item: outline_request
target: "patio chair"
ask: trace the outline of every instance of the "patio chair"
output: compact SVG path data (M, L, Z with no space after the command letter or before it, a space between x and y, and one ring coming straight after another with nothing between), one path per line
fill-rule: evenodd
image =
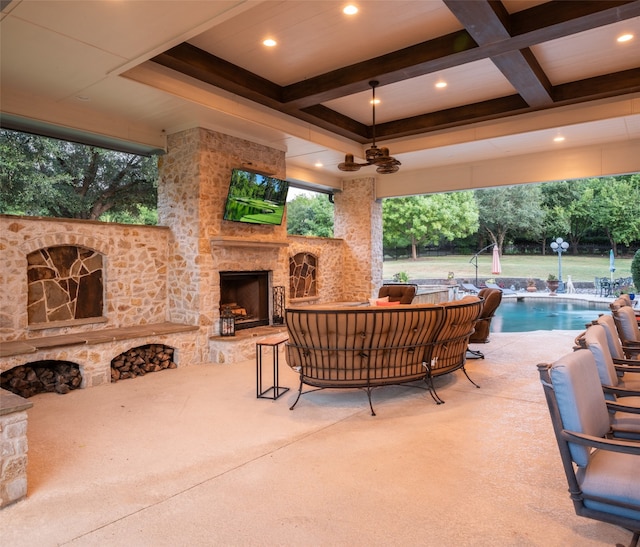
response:
M593 356L602 388L606 399L616 402L620 397L626 405L640 407L640 364L635 365L623 364L614 364L609 348L605 328L601 325L595 324L588 327L576 340L579 349L588 349ZM638 430L640 435L640 426Z
M460 286L462 287L463 291L478 295L477 294L482 290L478 288L478 287L471 283L461 283Z
M561 358L551 365L541 363L538 368L572 501L577 515L619 526L632 532L631 546L636 546L640 535L640 475L637 471L640 466L640 443L608 438L612 431L607 405L598 387L599 380L592 354L586 350L578 350Z
M417 289L417 285L413 284L386 284L379 288L378 297L379 298L389 297L389 302L396 302L402 304L411 304L416 293Z
M510 295L513 294L518 294L514 290L507 288L503 288L498 285L494 283L492 283L486 282L485 284L487 288L490 288L499 290L504 294Z
M484 288L479 291L478 296L484 300L483 310L475 324L475 330L469 339L469 343L489 343L489 338L491 321L494 316L496 311L502 300L502 291L491 288ZM480 351L467 348L467 359L484 359L484 354Z
M611 355L615 364L627 364L631 363L640 364L640 350L634 356L634 351L624 347L618 335L617 329L612 315L608 314L600 314L598 318L592 322L598 324L604 327ZM632 358L627 358L627 351L631 354Z
M632 358L640 353L640 329L633 309L627 306L622 306L611 310L615 325L620 339L626 354L628 358Z

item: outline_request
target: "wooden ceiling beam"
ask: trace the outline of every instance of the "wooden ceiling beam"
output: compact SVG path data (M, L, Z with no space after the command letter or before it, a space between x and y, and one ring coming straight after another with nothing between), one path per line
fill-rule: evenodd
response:
M548 106L553 103L551 92L551 84L530 49L526 48L518 50L510 50L489 57L515 89L531 107L539 107ZM470 2L466 0L444 0L445 4L463 25L475 41L481 46L503 42L510 40L510 17L502 3L497 1L479 2Z
M480 59L491 58L519 94L376 125L377 137L386 139L428 132L566 104L572 104L640 90L640 68L553 87L528 47L532 45L640 15L640 0L613 0L582 2L550 2L509 15L498 0L477 1L457 0L444 0L449 9L460 19L466 30L456 32L283 87L186 43L181 44L155 57L152 61L209 84L361 143L370 142L370 127L323 106L322 102L370 89L369 81L374 78L384 85L472 62Z

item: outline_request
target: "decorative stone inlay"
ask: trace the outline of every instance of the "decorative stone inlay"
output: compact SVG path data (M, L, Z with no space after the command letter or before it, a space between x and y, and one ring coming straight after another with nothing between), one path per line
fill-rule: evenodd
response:
M290 258L289 267L290 291L290 298L302 298L317 296L317 285L316 281L317 273L317 258L313 254L305 253L298 253Z
M93 250L78 246L62 245L37 250L27 255L28 297L28 324L46 323L98 317L103 316L103 258L101 254Z

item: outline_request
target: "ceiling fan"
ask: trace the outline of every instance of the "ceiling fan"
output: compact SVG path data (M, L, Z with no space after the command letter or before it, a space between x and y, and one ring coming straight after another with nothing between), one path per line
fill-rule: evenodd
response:
M372 127L372 146L365 151L365 155L366 163L355 163L353 154L345 154L345 161L339 164L338 168L342 171L350 172L359 170L361 166L377 165L376 171L381 174L389 174L397 172L401 163L397 160L389 155L389 149L386 147L377 148L375 139L376 135L375 132L376 128L375 117L375 89L380 83L375 80L368 82L372 89L372 116L373 120Z

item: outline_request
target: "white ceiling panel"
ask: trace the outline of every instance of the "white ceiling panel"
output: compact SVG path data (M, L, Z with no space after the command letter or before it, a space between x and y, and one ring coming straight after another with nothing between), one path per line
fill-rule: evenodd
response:
M250 11L227 21L222 28L215 28L189 40L191 44L212 54L281 85L286 85L437 37L461 28L460 24L439 0L381 0L358 2L360 12L354 16L346 16L341 11L347 2L339 1L315 1L293 2L286 0L263 2ZM265 48L261 41L269 37L277 40L278 44L275 48Z
M531 48L553 86L569 82L640 67L640 46L637 41L640 37L640 16L629 20L536 45ZM624 43L619 43L615 40L624 33L633 33L637 39Z
M434 112L467 104L469 100L469 93L473 93L474 103L514 94L514 88L490 60L485 59L454 68L376 88L376 97L381 102L376 108L376 119L378 124L427 112ZM372 115L371 90L323 103L327 107L349 116L362 123L370 124ZM438 89L434 85L442 80L447 83L446 88Z

